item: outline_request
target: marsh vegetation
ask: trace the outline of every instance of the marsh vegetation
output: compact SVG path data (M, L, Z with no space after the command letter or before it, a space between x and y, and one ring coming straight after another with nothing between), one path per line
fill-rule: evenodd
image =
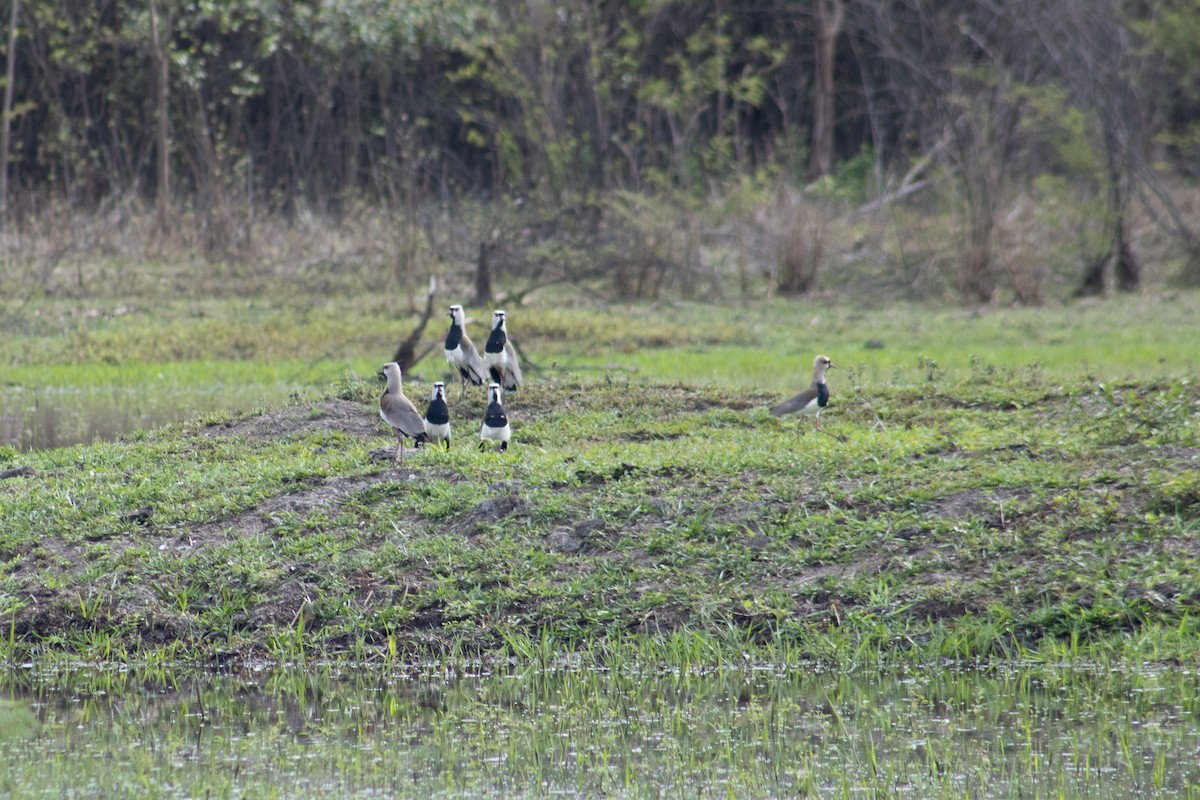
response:
M414 320L375 295L275 296L266 309L244 299L164 302L135 301L126 313L79 314L80 307L118 307L106 298L36 302L37 315L9 306L3 350L23 384L112 382L154 396L158 380L191 391L220 370L231 386L279 386L287 392L236 411L188 411L179 423L51 450L0 449L0 615L12 735L0 743L14 768L6 786L16 794L143 791L169 797L203 786L217 796L275 792L337 797L395 792L449 797L558 791L634 797L673 793L834 795L909 789L923 796L1019 796L1031 786L1067 796L1196 795L1195 689L1200 432L1195 375L1197 296L1184 291L1050 309L974 309L765 300L736 309L681 301L614 305L571 298L510 306L513 334L529 357L528 385L508 398L515 436L511 454L423 450L397 466L389 432L377 416L379 366ZM770 418L766 408L807 381L812 348L837 356L824 435ZM413 386L454 380L435 349L411 369ZM476 392L450 406L468 433L484 408ZM778 342L795 342L796 356L778 359Z
M510 398L516 458L497 458L465 448L420 452L402 468L386 458L388 435L377 415L377 365L358 358L332 386L247 412L195 414L179 425L128 434L120 441L34 452L3 451L4 605L10 659L57 652L104 658L219 660L269 655L278 660L461 648L492 653L513 635L546 632L564 643L688 629L729 630L753 642L792 641L818 661L859 662L858 652L972 659L1115 647L1155 658L1194 659L1197 461L1200 457L1194 366L1194 295L1114 302L1060 313L1021 309L976 315L919 308L878 312L780 303L738 311L688 305L513 312L514 333L543 370ZM807 377L807 357L779 364L763 335L813 343L838 356L826 435L770 419L765 409ZM162 321L162 335L142 337L151 320L125 314L78 334L139 364L135 348L191 339L192 321ZM296 328L297 351L329 352L332 340L372 336L383 353L392 339L380 319L323 312L336 325ZM13 339L9 344L52 360L70 351L60 340ZM443 361L429 357L410 374L414 386L451 378ZM469 436L484 401L472 395L451 408Z
M1156 669L1120 671L1084 666L1017 664L983 670L936 665L848 674L769 660L717 657L702 637L680 635L657 653L597 652L512 665L457 660L361 672L317 664L306 670L256 670L203 677L101 670L11 672L3 681L5 723L0 750L8 767L0 788L17 797L136 794L141 796L476 797L604 796L609 797L832 797L904 793L927 798L990 797L1195 797L1200 790L1200 736L1195 675Z
M7 79L0 168L0 751L9 767L0 789L16 796L534 796L1198 796L1196 696L1200 643L1200 343L1195 171L1194 3L819 0L813 4L559 3L49 3L8 3ZM438 308L464 303L478 342L492 309L506 307L528 385L505 396L514 442L504 456L466 447L484 412L481 391L450 403L456 446L394 461L374 373L410 337L404 380L416 400L437 380L457 385L440 356L444 328L420 311L432 284ZM835 359L824 432L771 418L766 409L806 384L816 352Z

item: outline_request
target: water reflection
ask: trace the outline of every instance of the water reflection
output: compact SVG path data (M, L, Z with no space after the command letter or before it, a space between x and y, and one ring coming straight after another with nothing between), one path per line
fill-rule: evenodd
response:
M1200 744L1196 674L1024 670L980 672L937 669L893 675L848 675L761 666L700 674L654 669L521 670L476 674L432 670L422 675L281 672L141 681L128 673L34 675L10 672L0 689L11 702L31 709L37 720L18 736L0 736L0 756L10 768L6 789L18 797L147 794L151 796L464 797L590 796L595 797L729 797L866 796L901 794L913 797L1187 797L1200 792Z
M292 387L285 385L235 385L215 383L185 390L175 385L164 387L155 386L45 387L31 389L23 387L0 388L0 445L10 445L20 450L45 449L99 441L109 441L129 432L148 429L183 420L199 412L249 409L261 404L282 401Z

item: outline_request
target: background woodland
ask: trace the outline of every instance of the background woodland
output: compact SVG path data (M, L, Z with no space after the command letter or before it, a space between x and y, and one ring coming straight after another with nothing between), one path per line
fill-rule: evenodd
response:
M1200 284L1200 0L769 0L677 2L662 0L448 0L436 4L378 0L8 0L0 5L5 86L0 161L0 281L47 293L84 292L115 261L152 259L241 274L358 276L419 299L431 274L462 275L485 300L495 279L519 294L565 282L614 298L827 292L1029 303L1153 284Z

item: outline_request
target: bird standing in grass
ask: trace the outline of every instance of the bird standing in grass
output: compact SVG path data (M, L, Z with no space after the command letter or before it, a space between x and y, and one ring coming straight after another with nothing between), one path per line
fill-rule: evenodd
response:
M446 450L450 449L451 433L451 427L448 407L445 397L445 389L443 381L433 383L432 397L424 417L424 430L428 441L434 446L444 443Z
M505 452L511 437L511 431L510 424L501 402L501 385L494 382L489 386L489 402L480 431L480 449L483 449L493 442L498 442L500 451Z
M506 325L506 311L496 309L493 313L492 330L486 343L483 360L489 371L492 381L501 384L505 390L511 391L520 387L523 382L516 352L512 342L508 339Z
M395 457L403 464L404 442L405 435L414 440L414 446L418 447L428 439L424 426L424 421L414 405L404 394L400 367L396 362L389 362L382 367L381 374L387 378L387 387L380 401L380 416L396 430L398 445Z
M456 304L449 307L449 313L452 323L444 344L446 361L459 372L461 380L460 398L465 395L465 387L468 381L473 385L482 385L487 375L487 371L475 346L465 331L465 315L461 305Z
M770 409L771 415L777 417L795 413L814 417L816 428L820 431L819 415L828 403L829 391L826 382L826 370L836 367L827 356L817 355L813 363L813 379L811 385L793 397L777 405Z

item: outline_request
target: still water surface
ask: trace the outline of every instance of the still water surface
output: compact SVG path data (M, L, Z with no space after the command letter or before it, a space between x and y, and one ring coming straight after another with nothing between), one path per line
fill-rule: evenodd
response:
M176 393L163 392L150 395L127 386L104 386L97 389L63 389L59 387L0 392L0 445L10 445L19 450L38 450L117 439L121 434L167 425L204 411L249 409L269 399L288 396L282 387L264 394L263 387L237 387L215 386L198 392Z
M149 429L184 420L198 413L214 411L246 411L261 405L283 402L298 386L294 383L252 384L215 382L188 386L164 381L163 385L39 386L0 386L0 445L9 445L19 450L46 449L100 441L111 441L126 433Z
M0 791L15 797L547 797L1057 797L1200 797L1200 711L1195 670L1113 673L1106 670L934 668L902 673L847 675L795 668L743 665L734 670L606 669L450 669L433 665L417 674L288 670L146 681L123 672L68 672L46 675L30 669L10 671L0 679Z

